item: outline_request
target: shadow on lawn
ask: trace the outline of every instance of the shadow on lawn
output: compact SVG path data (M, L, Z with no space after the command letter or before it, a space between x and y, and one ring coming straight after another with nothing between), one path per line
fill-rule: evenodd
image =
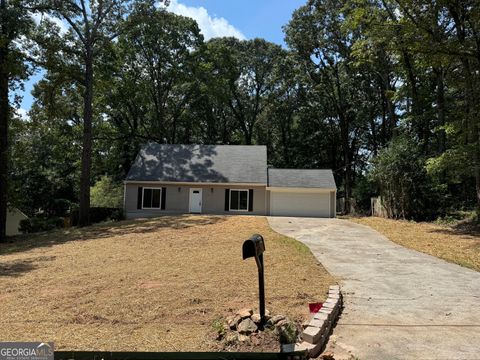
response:
M462 221L458 223L447 228L439 229L432 230L432 232L445 234L448 235L465 235L471 237L473 237L472 240L480 240L480 223L474 220L465 220L467 221Z
M22 235L10 238L9 242L0 244L0 255L10 254L18 252L27 251L36 248L53 246L71 241L84 240L92 240L132 234L141 234L154 232L163 228L167 228L179 230L195 226L201 226L214 224L225 221L225 217L221 216L204 216L177 215L173 216L164 216L156 218L146 219L127 220L123 221L98 224L83 228L77 228L73 227L36 234L30 234ZM3 268L0 268L0 277L3 272Z
M30 271L38 268L38 263L44 261L51 261L55 259L55 256L39 256L41 257L23 259L19 260L15 260L10 262L4 262L0 263L0 278L5 276L14 277L20 276L22 273Z

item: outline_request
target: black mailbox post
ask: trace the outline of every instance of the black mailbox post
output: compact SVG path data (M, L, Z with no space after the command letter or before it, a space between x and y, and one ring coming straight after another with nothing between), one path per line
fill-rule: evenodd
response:
M264 281L264 274L263 253L265 250L265 246L263 237L258 234L254 234L250 239L246 240L243 244L242 251L244 260L251 257L255 257L258 269L259 283L259 298L260 324L261 329L265 323L265 304Z

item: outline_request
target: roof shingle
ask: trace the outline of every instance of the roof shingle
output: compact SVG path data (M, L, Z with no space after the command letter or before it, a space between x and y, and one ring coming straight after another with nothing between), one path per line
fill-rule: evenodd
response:
M270 168L268 171L268 182L270 187L279 187L302 188L313 188L336 189L336 186L332 171L328 169L275 169Z
M147 143L139 152L127 176L127 181L151 181L196 182L241 183L267 183L267 155L265 146L221 145L172 145L153 143Z

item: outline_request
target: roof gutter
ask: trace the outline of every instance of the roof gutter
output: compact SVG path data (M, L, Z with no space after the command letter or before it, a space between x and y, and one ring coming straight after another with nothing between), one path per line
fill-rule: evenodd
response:
M154 181L145 181L129 180L125 180L123 184L162 184L173 185L200 186L198 185L213 186L217 185L220 186L252 186L265 187L268 185L265 183L253 183L231 182L188 182L166 181L160 181L162 180Z

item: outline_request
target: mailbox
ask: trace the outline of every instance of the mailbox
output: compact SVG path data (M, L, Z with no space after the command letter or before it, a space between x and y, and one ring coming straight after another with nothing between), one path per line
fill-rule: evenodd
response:
M256 234L251 236L248 240L244 241L242 248L243 260L254 256L257 266L258 270L259 284L259 306L260 318L261 316L259 327L263 328L265 321L265 305L264 282L264 276L263 253L265 250L265 246L263 236Z
M251 257L256 257L260 255L265 251L265 247L263 238L261 235L255 234L249 239L244 242L242 247L243 257L244 260Z

